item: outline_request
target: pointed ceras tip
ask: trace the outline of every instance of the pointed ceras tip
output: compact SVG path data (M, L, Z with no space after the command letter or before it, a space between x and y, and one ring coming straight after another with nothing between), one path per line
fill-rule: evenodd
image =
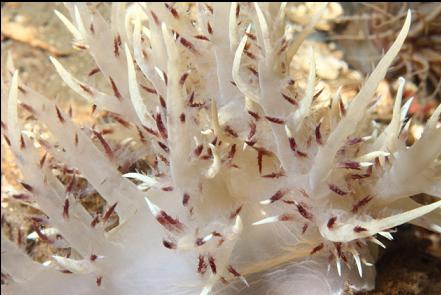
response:
M235 222L233 226L233 232L236 233L240 233L242 231L243 227L243 225L241 217L238 215L237 214Z
M145 196L145 200L149 208L149 209L151 212L155 217L159 215L161 211L161 210L158 206L153 203L146 197Z
M259 225L273 223L279 221L279 216L270 216L272 217L268 217L253 223L252 225Z

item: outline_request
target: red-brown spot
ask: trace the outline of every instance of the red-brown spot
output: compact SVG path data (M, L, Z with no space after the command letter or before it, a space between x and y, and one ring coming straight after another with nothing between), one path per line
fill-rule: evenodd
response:
M162 117L160 113L159 113L155 116L155 120L156 124L158 130L161 135L162 138L167 139L168 137L167 129L166 128L163 122Z
M113 159L114 155L112 150L110 146L104 138L101 133L97 132L96 130L92 130L92 131L95 136L100 142L103 147L106 154L110 159Z
M346 256L342 253L341 256L342 260L346 263L348 262L348 260Z
M110 78L109 76L109 81L110 81L113 92L115 97L116 97L120 100L122 100L122 98L121 94L114 81L111 76Z
M232 137L237 138L238 136L237 132L230 127L232 126L226 125L225 124L224 130L226 133Z
M207 22L207 30L210 35L213 34L213 30L211 25L210 22Z
M367 229L358 225L354 227L353 230L354 232L358 233L367 231Z
M32 192L33 192L33 187L30 185L24 182L20 181L19 182L27 191Z
M72 272L68 270L64 269L65 270L61 270L60 272L66 274L72 274Z
M270 201L272 203L273 203L279 200L285 196L288 191L286 190L278 190L276 193L271 196Z
M213 236L218 237L222 237L222 234L219 233L215 231L213 231L212 234Z
M247 33L245 33L247 37L248 37L254 41L258 40L257 39L255 35L251 33L245 32Z
M73 110L71 105L69 105L68 112L69 119L70 118L74 117L73 116Z
M368 204L373 198L373 196L368 195L361 199L356 203L354 204L352 209L352 213L356 213L360 208Z
M295 152L297 148L297 145L295 139L293 137L289 137L288 139L291 150Z
M142 131L139 127L140 126L136 126L136 127L138 134L139 138L140 136L140 140L142 143L146 143L147 141Z
M341 115L344 116L346 115L346 110L343 102L340 98L339 103L339 107Z
M376 157L374 161L375 165L375 167L381 167L381 164L379 158L380 157Z
M164 240L163 241L163 246L169 249L176 249L177 245L174 243L170 241Z
M257 121L261 118L260 117L258 113L248 110L247 112Z
M359 162L351 161L346 161L338 164L339 169L340 168L356 170L360 170L360 166Z
M304 152L297 150L295 152L296 156L303 158L307 157L307 154Z
M156 217L157 221L168 230L171 231L175 231L180 232L183 230L184 226L178 219L173 218L166 213L165 211L161 210Z
M306 207L305 205L298 203L296 205L298 211L305 219L312 220L313 216L305 207Z
M20 103L20 106L26 110L27 111L31 113L31 114L35 114L36 113L34 109L29 105L25 103ZM6 127L4 123L2 121L2 127L6 129Z
M117 122L123 126L123 127L128 128L130 127L130 122L129 122L125 120L120 116L114 113L110 113L109 111L108 115Z
M203 145L201 144L200 144L193 150L193 154L197 157L199 157L201 154L203 149Z
M316 142L320 145L322 145L323 144L322 139L320 128L321 126L321 122L316 126L315 131Z
M150 88L146 86L142 85L140 85L142 89L149 93L153 94L157 94L157 92L154 88Z
M233 276L238 277L239 277L242 275L230 265L229 265L227 269L232 275L233 273Z
M86 50L89 48L85 45L80 43L75 43L74 42L73 47L80 50Z
M312 101L314 101L319 97L322 92L323 92L324 88L321 88L317 93L313 95Z
M96 284L99 288L100 287L102 283L102 279L103 277L102 276L98 276L96 279Z
M60 122L60 123L64 123L65 121L64 117L62 116L61 112L58 107L59 106L55 106L56 111L58 119Z
M338 257L341 257L342 255L341 246L341 242L337 242L333 244L335 245L337 251Z
M168 192L173 191L173 187L171 186L165 186L167 187L162 187L161 190Z
M282 96L286 101L295 106L298 106L298 102L293 98L283 93L281 93Z
M92 89L91 89L87 86L83 84L79 83L78 84L81 88L82 90L83 88L83 91L91 95L93 95Z
M151 15L152 15L153 19L156 24L157 25L159 26L160 24L158 16L152 11L150 11Z
M346 191L344 191L337 186L333 184L328 184L329 189L337 194L341 196L344 196L348 194Z
M184 84L189 75L189 72L185 72L181 77L179 81L180 86L181 85L185 85Z
M199 53L191 42L186 39L182 37L180 39L180 43L190 51L195 54L199 54Z
M207 268L207 264L206 264L204 256L200 255L199 254L198 261L198 270L197 270L199 274L204 274L206 272Z
M247 138L250 139L255 135L257 127L255 122L250 122L249 124L250 130L248 135Z
M209 38L203 35L196 35L193 37L200 40L209 41L210 41Z
M142 127L150 134L156 137L158 137L158 133L152 129L143 125Z
M295 219L294 215L290 214L283 214L281 215L280 215L278 219L280 220L278 221L291 221Z
M177 11L173 6L166 3L163 4L166 6L166 7L170 12L173 16L174 18L179 19L179 15Z
M350 178L354 180L358 180L370 177L370 174L352 174L348 176L350 177ZM368 169L371 167L372 167L371 165Z
M228 151L227 159L232 160L234 158L236 151L236 144L233 144L230 148L229 153Z
M66 188L66 193L71 193L73 190L73 188L76 183L76 177L74 173Z
M327 223L327 227L330 229L332 229L334 226L336 222L337 218L338 217L334 216L330 218Z
M41 240L50 244L54 242L53 240L52 240L46 235L41 231L39 226L34 225L34 229L38 236Z
M213 256L209 256L209 263L211 270L215 275L216 273L216 267L215 260Z
M302 234L304 234L308 228L308 224L306 223L305 223L302 228Z
M160 141L157 141L158 144L161 148L162 150L163 148L164 152L168 153L169 151L169 149L167 145Z
M247 50L243 52L250 58L254 60L256 60L256 56L251 52Z
M114 55L117 57L119 57L120 53L119 54L119 49L121 45L121 39L119 33L118 35L114 37L114 43L113 41L114 47Z
M188 193L184 193L183 196L182 203L185 208L188 204L190 199L190 195Z
M88 74L89 77L95 75L95 74L100 72L100 70L97 66L97 68L92 69Z
M353 145L363 142L363 139L361 137L357 137L355 138L354 138L347 140L346 144L349 145Z
M230 214L229 218L232 219L236 218L238 216L242 209L243 205L241 205Z
M103 222L107 222L110 217L115 210L116 207L118 203L119 202L115 202L105 213L103 217Z
M273 172L269 174L264 175L261 177L268 178L276 178L276 179L281 177L286 176L284 171L282 170L284 169L281 170L277 172Z
M281 46L278 52L278 55L282 54L287 48L289 44L284 40L286 42L281 43Z
M246 140L244 141L248 146L253 147L257 142L257 140L255 139L251 139L253 140Z
M23 237L22 232L19 227L17 230L17 243L20 247L21 246L23 242Z
M208 4L204 3L205 6L210 13L213 14L213 7Z
M269 156L270 154L269 152L261 148L254 148L256 149L258 154L257 155L258 166L259 174L263 173L262 172L263 165L262 165L263 160L263 156Z
M205 244L206 242L202 239L204 238L197 238L195 242L196 247L197 246L201 246Z
M285 122L285 120L280 118L273 117L267 116L265 116L266 119L271 122L275 124L284 124Z
M160 154L157 155L158 157L165 165L169 166L170 164L167 158ZM164 176L165 175L161 175L161 173L158 177Z
M216 146L218 141L218 137L215 137L211 142L212 145Z
M314 247L310 253L310 255L312 255L318 252L324 248L324 244L322 243L318 245L319 246Z
M97 225L100 220L99 219L99 215L95 215L95 216L90 225L93 229L96 225Z
M21 194L13 194L12 196L14 199L27 201L31 199L31 196L27 194L19 193Z
M25 89L23 87L19 86L18 85L18 89L21 93L26 94L27 93Z
M163 96L160 95L158 96L161 107L165 109L167 108L166 102Z
M258 71L254 68L251 66L247 66L247 69L254 75L258 78L259 76Z
M21 133L20 135L20 149L24 149L26 146L23 135Z
M11 146L11 143L8 137L4 134L3 135L3 136L8 146Z

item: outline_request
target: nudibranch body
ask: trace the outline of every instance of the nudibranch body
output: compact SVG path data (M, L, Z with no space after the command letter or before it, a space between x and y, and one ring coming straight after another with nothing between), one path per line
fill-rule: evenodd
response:
M13 278L1 289L12 294L205 294L294 294L339 294L347 281L357 290L371 289L374 283L372 245L383 245L381 238L392 239L391 229L408 221L440 233L440 201L421 206L409 197L418 193L441 197L440 174L441 129L437 126L441 107L436 109L419 140L410 147L406 146L408 101L401 108L404 79L400 83L390 124L380 132L370 123L376 88L403 44L412 21L409 11L400 34L349 105L342 101L338 92L329 96L317 89L314 52L309 55L311 65L304 88L289 76L289 63L321 15L315 16L303 32L293 38L285 29L285 4L256 3L166 4L112 4L110 25L98 12L91 12L85 4L67 4L72 20L56 12L73 35L75 48L89 51L98 66L90 75L101 75L109 84L107 92L73 77L56 58L50 58L64 82L96 108L108 112L123 136L121 140L110 139L100 126L79 126L53 102L20 83L18 73L9 62L2 92L2 133L10 146L24 175L23 186L78 255L79 259L57 256L47 265L38 264L10 242L2 238L2 269ZM91 216L54 174L45 159L48 153L54 160L73 168L107 201L108 207L101 215ZM24 131L16 109L23 108L45 125L51 134L49 139ZM146 158L151 162L149 171L118 171L123 164ZM105 232L106 222L115 211L120 225ZM47 152L42 159L40 148Z

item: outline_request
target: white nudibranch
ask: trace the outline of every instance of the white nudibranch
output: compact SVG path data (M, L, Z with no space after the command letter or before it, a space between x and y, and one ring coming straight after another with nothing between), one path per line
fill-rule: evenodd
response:
M98 125L79 125L55 103L22 84L10 59L2 81L2 135L16 157L17 165L23 173L23 186L47 217L48 223L62 236L78 257L53 256L53 263L39 264L13 243L2 237L2 273L11 278L1 289L8 294L339 294L348 280L355 290L373 289L375 276L371 246L385 246L381 239L393 240L392 231L397 226L408 222L439 232L441 200L423 206L410 199L412 195L423 193L439 198L441 194L440 178L441 130L437 124L441 111L440 105L429 120L420 139L406 147L403 131L410 103L401 106L404 82L401 78L390 124L381 132L372 132L371 107L377 87L403 44L411 23L410 10L399 35L352 101L343 103L338 93L317 100L314 51L310 53L311 67L304 86L298 86L288 73L291 60L321 15L315 16L302 34L287 38L285 23L285 4L246 3L184 3L112 4L110 23L84 3L68 3L70 17L55 13L72 33L75 47L90 53L97 65L90 75L101 75L108 84L107 90L100 90L90 79L73 77L56 58L49 58L61 79L95 109L109 112L120 137L108 134ZM102 215L91 216L41 158L43 150L54 160L73 168L108 203ZM25 131L22 116L18 116L18 108L23 108L48 129L50 141ZM149 168L143 171L118 168L148 158ZM106 231L106 223L115 213L119 219L117 226ZM47 237L37 232L28 238Z

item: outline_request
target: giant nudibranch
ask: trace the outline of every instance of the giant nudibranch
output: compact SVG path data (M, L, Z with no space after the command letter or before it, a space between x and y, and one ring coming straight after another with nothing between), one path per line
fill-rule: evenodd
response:
M346 105L337 93L329 97L321 95L316 87L313 51L306 87L301 87L287 73L292 58L320 16L315 17L305 31L293 38L285 30L285 4L198 3L193 5L158 3L144 4L120 4L112 5L110 25L98 12L91 12L86 4L67 4L72 20L56 12L74 37L74 46L91 54L98 67L90 74L99 74L109 81L108 93L75 78L55 58L50 59L64 82L96 108L110 112L125 136L124 141L113 143L99 126L79 126L55 103L22 84L10 60L2 83L2 133L16 157L16 161L24 176L23 186L78 255L74 257L53 256L53 261L44 265L35 262L11 242L2 238L2 271L12 279L1 290L9 294L339 294L347 281L357 290L373 288L375 272L371 252L383 238L392 239L391 229L407 221L440 233L440 201L422 206L409 197L419 193L441 197L441 130L438 125L441 107L437 108L427 123L421 138L410 147L406 146L408 101L401 107L404 80L400 81L390 124L382 131L371 124L371 112L376 88L405 40L412 19L409 13L397 38L353 100ZM70 185L65 185L55 176L45 158L49 157L66 165L83 178L108 202L107 212L92 217L72 194ZM39 133L24 132L17 108L31 113L51 132L50 138L42 138ZM142 158L151 158L151 170L122 173L117 168L128 159L133 162ZM119 215L119 225L109 231L104 229L111 212Z

